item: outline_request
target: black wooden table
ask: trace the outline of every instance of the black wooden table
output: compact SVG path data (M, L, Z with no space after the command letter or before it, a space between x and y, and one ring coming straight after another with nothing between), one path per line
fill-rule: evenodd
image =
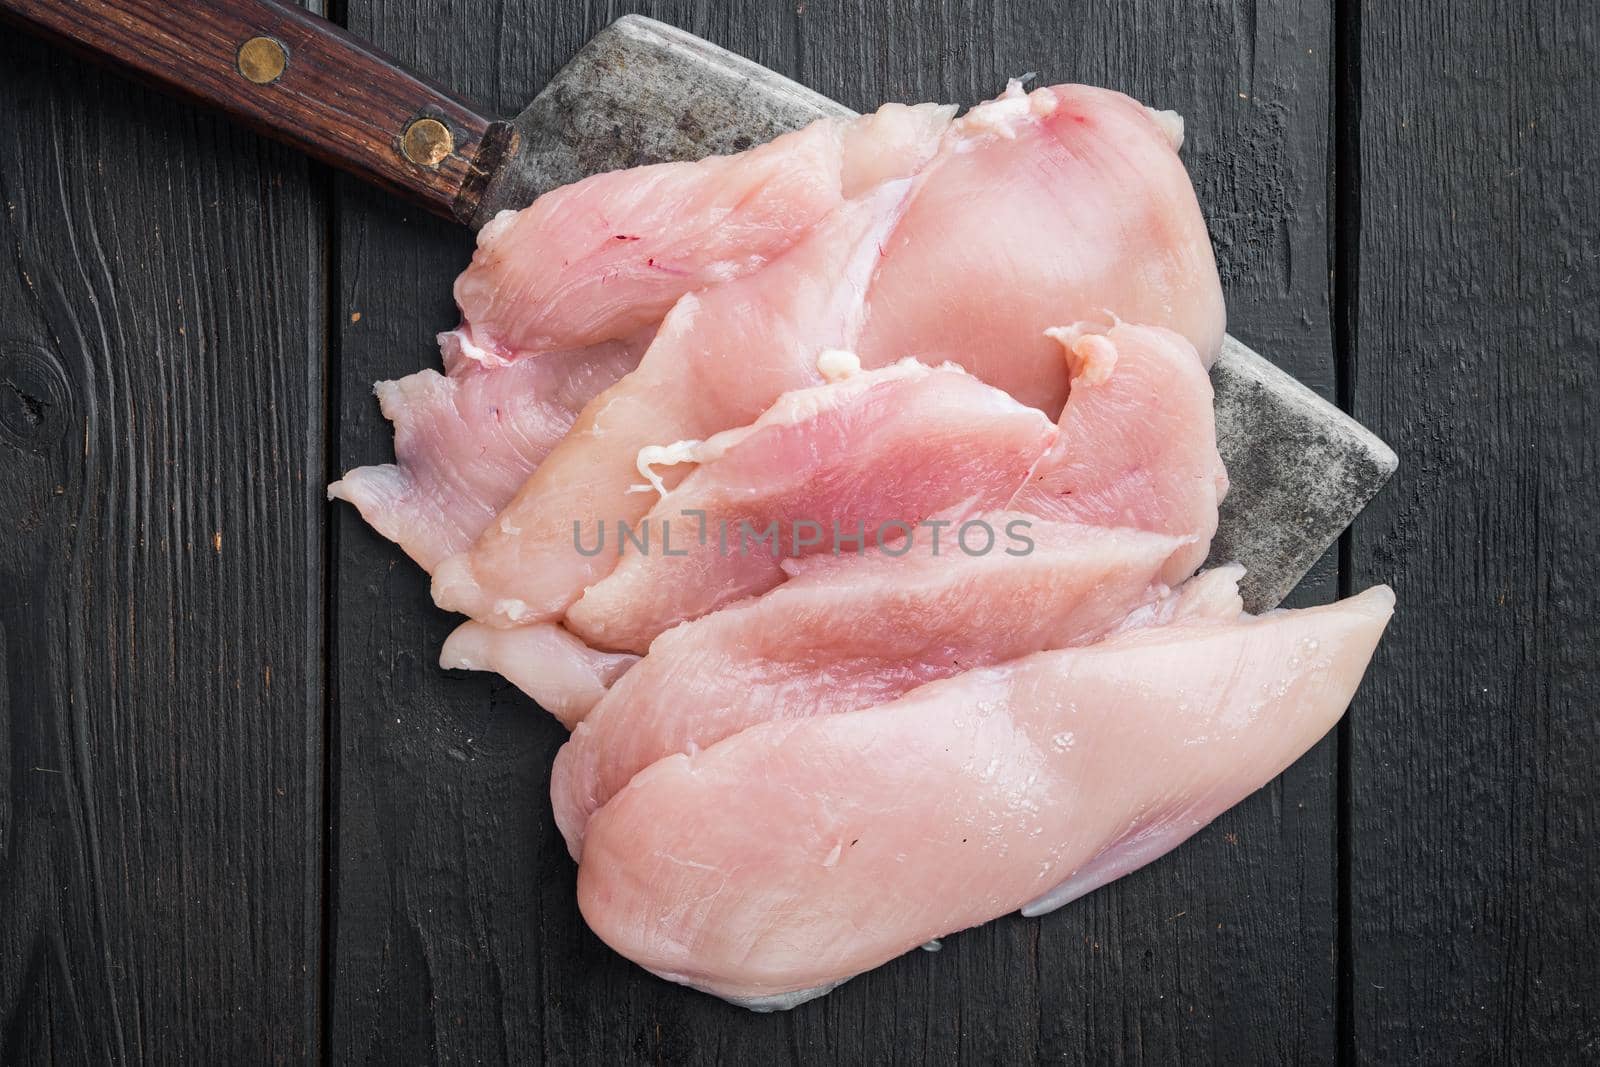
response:
M545 787L562 730L501 681L443 674L432 661L453 620L430 607L424 575L322 491L343 468L385 456L389 438L369 386L433 362L432 332L454 324L449 281L469 255L469 237L220 122L10 33L0 42L0 928L0 1062L848 1062L1600 1061L1600 592L1600 391L1600 17L1590 0L1139 0L787 0L783 3L349 0L331 14L409 64L487 105L514 112L596 28L634 8L701 33L860 109L891 99L977 101L1021 71L1112 86L1188 116L1188 158L1222 262L1234 332L1383 434L1402 455L1400 475L1295 596L1305 604L1387 580L1401 606L1359 698L1338 734L1172 855L1040 922L1009 917L899 960L789 1014L757 1017L650 977L607 951L581 924Z

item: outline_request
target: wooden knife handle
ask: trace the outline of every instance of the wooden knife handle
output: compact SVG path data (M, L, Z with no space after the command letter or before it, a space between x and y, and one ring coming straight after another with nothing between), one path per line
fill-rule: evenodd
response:
M205 0L196 4L171 0L0 0L0 13L94 58L112 60L147 81L221 110L236 119L360 177L405 196L442 215L468 222L488 180L516 138L509 124L490 121L453 94L401 69L394 61L332 23L299 8L270 0Z

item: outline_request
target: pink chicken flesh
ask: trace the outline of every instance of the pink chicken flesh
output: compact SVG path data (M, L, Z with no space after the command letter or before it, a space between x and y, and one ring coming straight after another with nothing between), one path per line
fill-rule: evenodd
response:
M998 550L972 559L947 541L947 556L933 557L926 532L905 559L879 554L785 567L802 573L767 596L667 632L650 645L650 654L558 757L551 790L558 821L576 857L586 819L636 772L662 756L711 744L755 722L866 707L945 674L1091 638L1131 611L1157 583L1181 583L1205 556L1216 527L1218 499L1227 481L1215 443L1211 385L1199 357L1181 336L1166 330L1122 324L1100 331L1088 325L1049 331L1072 369L1072 392L1062 413L1059 436L1014 499L1027 510L986 520L999 532L1021 519L1034 549L1019 559ZM682 594L686 579L657 560L634 557L585 595L570 615L577 622L591 597L626 579L635 587L615 596L622 605L638 602L640 573L653 571L665 594ZM1128 552L1156 552L1149 572L1129 584ZM812 438L794 449L805 456L829 456L841 450L836 441ZM916 426L921 410L908 405L898 416ZM686 483L657 506L670 514ZM1015 603L1048 604L1018 619ZM1138 529L1170 536L1140 539Z
M757 1009L787 1008L931 939L1015 910L1042 915L1160 856L1276 774L1331 728L1358 684L1394 604L1385 586L1325 608L1244 616L1235 565L1189 577L1208 553L1227 479L1216 446L1208 368L1222 342L1224 307L1208 235L1177 150L1182 121L1107 90L1062 85L1025 93L1016 85L957 120L951 107L890 105L858 120L829 119L740 155L597 175L492 220L455 289L462 324L439 337L446 367L377 386L383 413L394 423L396 463L355 469L329 488L432 573L435 602L473 617L446 640L443 667L499 671L576 731L558 755L551 785L557 822L579 864L578 901L588 924L613 948L656 973ZM955 533L976 516L1003 542L973 555ZM933 554L928 527L886 542L875 531L945 520L946 555ZM834 557L835 529L865 537Z
M1220 287L1203 220L1167 124L1122 94L1079 86L1058 86L1024 94L1017 89L950 124L933 154L906 181L888 180L837 210L803 239L756 272L685 298L668 316L639 369L595 400L537 473L471 549L444 562L436 573L433 593L438 604L502 626L557 618L617 560L614 550L586 558L572 549L572 522L637 522L649 502L630 491L632 458L644 447L701 437L748 422L786 390L816 384L814 362L820 348L850 348L869 369L912 355L928 363L949 359L1054 418L1067 394L1069 375L1046 329L1104 313L1175 329L1210 362L1220 345L1224 321Z
M704 748L759 722L857 710L892 699L924 683L1033 652L1091 641L1127 617L1130 605L1155 601L1164 590L1156 577L1184 541L1156 534L1036 521L1024 514L988 513L964 533L972 552L980 552L993 536L993 549L972 555L961 547L961 527L919 532L915 541L860 557L823 558L772 592L666 631L651 644L648 655L609 690L562 749L553 768L551 793L557 821L575 858L580 856L585 821L639 771L662 757Z
M952 366L933 369L911 360L784 396L752 424L664 454L701 464L645 516L643 530L658 539L653 551L626 551L613 573L589 589L568 613L568 626L597 646L643 653L656 635L678 622L694 619L744 596L759 594L783 581L782 559L835 550L835 530L856 537L843 551L905 536L914 524L937 514L958 520L1005 503L1053 441L1057 431L1043 415ZM680 535L676 552L667 550L671 530Z
M592 558L575 551L573 526L616 529L616 522L638 523L654 501L653 495L630 492L640 480L636 461L641 448L700 438L753 421L781 392L822 382L815 365L819 351L845 343L858 310L854 295L870 276L879 243L903 201L904 183L892 183L872 195L846 206L762 273L682 298L667 317L637 369L591 404L474 549L446 561L435 574L433 594L440 606L503 624L558 618L585 587L607 574L617 561L615 540ZM502 595L487 601L488 591L474 576L486 566L511 580L491 584ZM669 468L662 477L670 486L683 474Z
M1164 563L1160 579L1170 584L1187 577L1206 555L1216 527L1218 498L1227 481L1215 443L1211 385L1197 354L1182 336L1157 328L1120 324L1110 328L1083 325L1049 331L1072 374L1073 389L1061 416L1059 437L1015 497L1029 514L1165 533L1184 540ZM657 533L656 558L630 559L585 594L569 615L570 624L597 643L641 650L662 620L629 638L626 630L649 606L714 587L723 573L661 556L660 532L675 510L707 510L673 491L651 511L646 525ZM570 726L587 712L559 686L540 685L540 678L569 678L572 663L567 644L532 640L481 641L472 665L504 674ZM811 431L786 438L794 452L839 463L838 443L816 434L816 422L791 428ZM815 516L826 501L790 497L796 515ZM897 415L902 422L923 417L916 406L908 404ZM816 464L790 471L782 458L775 461L786 476L817 470ZM549 665L531 659L542 649L554 654ZM678 516L678 537L697 524ZM685 445L676 458L693 459L698 450ZM724 602L735 594L712 588ZM608 602L612 615L600 613Z
M856 120L827 119L737 155L602 173L548 193L520 212L503 212L481 230L472 264L456 281L455 295L464 319L457 332L462 350L471 358L492 363L624 338L658 323L681 295L757 271L847 200L887 180L912 173L933 154L954 110L940 105L890 105Z
M1046 331L1064 353L1071 371L1072 392L1061 417L1058 440L1011 503L1011 508L1047 518L1106 526L1124 526L1191 538L1188 547L1171 557L1161 578L1174 585L1191 575L1206 558L1217 527L1217 508L1228 487L1227 475L1217 448L1212 385L1190 343L1172 331L1119 323L1108 330L1087 324Z
M928 941L1045 899L1060 885L1077 895L1169 850L1281 771L1332 727L1350 701L1392 610L1393 593L1382 586L1339 604L1231 621L1192 619L1122 634L1090 647L1042 653L935 682L871 711L758 724L696 755L671 755L641 772L591 819L579 873L579 903L587 922L611 947L658 974L754 1007L787 1007Z
M637 365L648 337L632 343L611 342L502 365L482 365L455 355L457 338L443 335L447 375L429 369L374 387L384 415L394 425L396 463L356 468L328 487L329 498L350 501L376 531L400 545L416 563L431 572L440 560L468 548L568 431L586 404Z
M505 212L481 232L474 260L455 285L463 323L439 337L447 374L427 370L376 387L384 413L395 425L397 463L357 468L329 487L329 496L352 502L374 529L402 546L425 570L469 547L564 435L587 404L636 365L664 315L682 295L757 271L845 203L921 166L935 150L954 110L940 105L890 105L853 121L829 119L740 155L602 174L551 192L522 212Z

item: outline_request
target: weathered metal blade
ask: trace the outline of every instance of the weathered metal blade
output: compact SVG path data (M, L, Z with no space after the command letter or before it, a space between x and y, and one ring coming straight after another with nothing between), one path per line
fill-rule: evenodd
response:
M570 60L512 123L519 135L517 148L488 185L473 225L477 230L500 210L522 208L544 192L595 173L639 165L741 151L829 115L851 117L851 110L764 67L681 30L641 16L627 15L607 26Z

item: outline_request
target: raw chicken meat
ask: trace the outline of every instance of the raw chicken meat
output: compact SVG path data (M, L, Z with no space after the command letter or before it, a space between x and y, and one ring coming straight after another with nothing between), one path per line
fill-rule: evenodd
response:
M1046 329L1106 312L1179 330L1209 363L1220 345L1224 321L1220 288L1203 221L1174 144L1170 124L1117 92L1063 85L1024 94L1017 88L951 124L933 157L904 184L890 180L847 206L764 269L679 301L638 369L594 401L571 433L470 551L442 563L433 586L438 605L501 625L557 618L616 561L613 550L585 558L573 549L572 523L638 521L650 502L630 492L632 458L644 447L697 438L746 423L786 391L816 383L814 361L821 348L850 348L870 368L912 355L928 363L950 359L1054 418L1068 392L1068 372Z
M328 498L350 501L376 531L400 545L420 566L431 572L440 559L468 548L568 430L587 403L637 365L649 337L630 342L609 342L503 365L483 365L458 357L458 338L442 334L448 374L426 369L396 381L379 382L375 388L383 414L394 424L396 463L356 468L328 487Z
M1173 622L1209 619L1235 620L1244 615L1245 609L1238 585L1247 571L1240 563L1230 563L1200 573L1176 589L1169 588L1161 595L1136 607L1126 615L1110 633L1117 633L1163 625Z
M890 105L856 120L826 119L738 155L603 173L547 193L521 212L504 212L481 230L472 264L457 280L454 293L464 319L456 334L468 357L491 363L624 338L660 322L679 296L756 271L846 201L890 179L915 173L933 154L955 109L941 105Z
M567 614L568 626L596 646L642 653L662 630L778 585L784 578L781 559L836 550L835 531L856 536L846 551L905 536L923 519L938 516L958 521L1002 504L1014 493L1057 435L1045 416L951 365L936 369L908 360L876 371L854 373L830 384L786 393L754 423L699 442L659 449L662 462L695 462L700 465L650 510L642 525L646 538L656 536L653 550L625 552L612 574L589 588ZM854 357L832 352L848 372ZM648 449L639 457L642 471L653 456ZM670 533L677 532L680 546L670 549Z
M1217 525L1219 503L1228 488L1227 474L1217 449L1212 385L1192 346L1180 335L1163 329L1119 323L1108 329L1083 324L1045 331L1062 348L1071 369L1072 392L1060 420L1060 437L1010 506L1042 517L1106 526L1125 526L1188 537L1189 547L1173 556L1161 577L1171 585L1183 581L1206 559Z
M538 624L502 630L469 620L457 628L446 640L440 655L440 666L447 669L492 670L505 677L571 730L605 694L608 688L640 658L635 655L595 651L557 624Z
M916 194L889 244L868 298L868 318L856 348L869 363L881 352L912 354L927 362L950 360L1054 417L1067 396L1067 383L1046 328L1111 312L1125 320L1170 328L1187 337L1209 367L1221 348L1225 316L1214 254L1187 172L1178 156L1182 120L1153 112L1122 94L1080 85L1061 85L1024 94L1015 82L1001 99L979 106L957 121L940 153L917 180Z
M1166 852L1281 771L1333 726L1350 700L1393 608L1392 592L1380 586L1343 603L1228 622L1202 619L1125 633L1090 647L1041 653L925 686L871 711L758 724L698 754L668 756L640 773L591 818L578 881L579 905L591 928L615 950L662 976L756 1008L789 1007L916 946L1024 906L1048 907Z
M651 644L648 655L609 691L561 750L554 766L551 791L558 826L578 859L586 820L639 771L664 756L703 749L758 722L850 711L883 703L929 681L1034 652L1092 641L1128 615L1130 605L1166 599L1156 575L1184 544L1180 539L1148 533L1037 521L1023 514L1001 512L982 515L963 542L959 527L919 531L916 540L863 556L822 557L774 591L666 631Z
M440 337L448 375L427 371L375 387L385 415L395 424L397 463L355 469L330 487L329 496L351 501L376 530L400 544L425 570L470 546L595 396L633 369L670 306L686 292L751 273L785 250L845 201L919 168L931 157L954 111L947 106L891 104L853 121L827 120L740 155L608 173L553 191L522 212L507 212L481 231L474 261L455 284L464 322Z
M1168 584L1183 581L1206 556L1217 521L1217 502L1227 480L1216 448L1210 382L1195 351L1181 336L1165 330L1119 324L1108 329L1084 324L1050 331L1075 376L1073 391L1061 417L1061 436L1016 499L1033 513L1107 526L1125 525L1181 537L1185 542L1166 562L1159 577ZM656 559L633 561L592 588L571 611L570 624L598 642L641 650L646 637L627 643L614 630L589 625L589 609L600 597L611 594L631 611L649 598L632 587L614 595L607 592L624 581L654 580L671 596L691 592L677 572L693 563ZM490 653L473 657L479 669L496 670L515 680L531 696L548 707L535 682L546 670L523 655L504 663ZM563 647L548 671L564 678L567 668ZM487 649L538 649L540 642L507 642ZM655 508L670 518L674 505L665 500ZM821 454L827 447L811 441L803 450ZM675 453L679 459L693 458L694 450L685 446ZM563 721L576 712L570 705L562 713ZM783 561L792 573L797 561ZM691 580L705 584L703 572Z
M498 671L575 729L555 765L551 799L579 871L579 907L605 942L655 972L760 1010L792 1006L917 945L1015 909L1042 915L1167 852L1304 752L1344 711L1393 608L1387 587L1324 608L1244 616L1235 565L1189 577L1208 553L1227 479L1216 445L1208 367L1221 345L1224 306L1205 226L1177 152L1182 121L1105 90L1063 85L1024 93L1018 84L957 120L950 107L891 105L858 120L828 120L736 156L598 175L491 221L455 290L463 321L440 338L446 367L377 386L396 431L396 464L355 469L329 488L433 573L436 603L472 616L445 641L443 667ZM968 548L971 517L981 518L982 551Z
M896 182L844 207L761 273L682 298L665 320L638 368L593 402L473 550L445 561L436 572L432 593L439 606L503 624L558 618L587 585L605 576L616 563L616 541L590 557L575 550L576 529L637 523L653 504L653 495L629 492L640 481L636 459L642 448L698 438L753 421L781 392L822 382L816 363L818 352L848 341L860 312L857 297L877 264L879 247L905 199L906 183ZM684 472L667 470L662 477L672 485Z

